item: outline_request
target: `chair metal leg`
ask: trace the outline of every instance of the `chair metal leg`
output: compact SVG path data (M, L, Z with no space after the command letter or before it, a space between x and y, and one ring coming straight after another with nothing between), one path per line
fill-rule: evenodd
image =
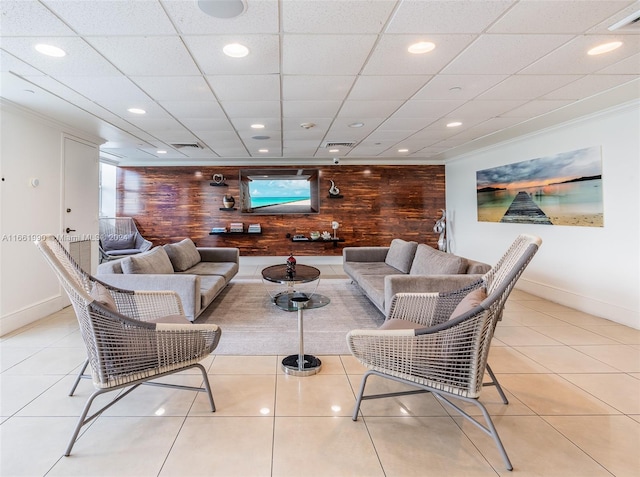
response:
M483 386L495 386L504 404L510 404L500 384L488 363L486 364L486 370L490 377L491 377L492 381L483 384Z
M202 365L198 363L196 366L201 370L203 377L204 384L209 400L212 412L216 412L216 409L211 389L208 377L205 369Z
M68 395L72 397L80 381L83 377L89 377L84 374L89 364L89 360L88 357L85 361L83 366L75 380L75 381Z
M352 421L357 421L357 419L360 407L362 401L365 388L367 379L372 373L371 371L367 371L364 375L362 379L359 393L357 399L352 417Z
M459 414L470 422L483 432L491 437L496 445L504 461L507 470L512 471L513 467L490 416L484 405L475 399L459 396L452 396L455 398L475 405L480 408L486 423L487 427L484 426L473 417L451 401L439 391L431 390L432 393L440 402L449 406L456 410Z

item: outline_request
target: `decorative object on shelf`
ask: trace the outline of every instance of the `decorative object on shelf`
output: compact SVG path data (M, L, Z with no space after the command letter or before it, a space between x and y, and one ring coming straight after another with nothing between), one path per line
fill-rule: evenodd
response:
M221 185L223 184L225 179L223 175L221 174L214 174L212 180L213 178L213 183L217 185Z
M257 223L258 224L249 224L247 231L249 233L261 233L261 224Z
M321 235L321 236L323 239L324 240L331 240L331 234L327 231L323 231Z
M316 240L320 238L320 232L318 231L312 231L311 230L310 235L311 240Z
M286 263L286 272L289 277L293 277L295 275L296 267L296 260L292 253L289 254L291 255L287 258Z
M442 214L441 218L437 220L434 226L433 231L440 234L438 241L438 246L439 250L445 252L447 251L446 234L446 213L444 209L441 209Z
M229 209L234 207L235 203L235 199L230 195L224 195L223 200L223 204L225 208Z
M331 226L334 231L334 234L333 238L336 239L337 239L337 230L339 227L339 223L336 221L332 221Z
M330 179L331 186L329 189L329 195L333 197L338 197L340 192L339 188L335 185L334 181Z
M232 223L234 222L230 223L229 230L232 233L240 233L244 232L244 224L242 223Z

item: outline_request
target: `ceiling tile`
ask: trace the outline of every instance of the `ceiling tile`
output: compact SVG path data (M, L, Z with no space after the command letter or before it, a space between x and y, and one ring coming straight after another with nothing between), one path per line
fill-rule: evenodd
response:
M44 74L32 66L11 54L3 50L0 50L0 71L4 72L8 72L10 71L19 76L31 76L44 75Z
M512 117L528 119L533 118L562 107L572 103L572 100L534 100L501 114L502 117Z
M278 75L209 75L207 79L219 101L280 101L280 79Z
M455 136L459 138L469 140L473 140L497 132L514 125L521 121L519 118L503 117L497 117L486 120L463 131Z
M117 76L122 74L84 41L80 38L72 37L2 37L2 48L11 54L45 73L54 77L71 76ZM55 58L43 55L37 52L34 47L39 43L44 43L56 46L63 49L67 54L64 58Z
M343 103L340 101L284 101L282 105L284 118L307 118L307 122L311 121L315 118L333 118Z
M637 54L640 50L640 36L629 36L623 37L619 35L600 35L596 36L579 36L521 71L526 74L543 74L552 71L556 74L586 74L601 70L630 56ZM618 40L623 40L623 46L609 53L593 56L587 55L587 51L598 44Z
M175 117L180 119L185 118L226 118L224 112L217 101L160 101L159 103L171 114Z
M281 113L280 108L280 102L276 101L222 101L220 103L230 118L254 118L267 117L269 118L280 117Z
M88 37L87 41L94 47L120 70L127 75L154 76L163 76L198 75L199 71L180 39L176 37L168 37L150 36L144 37L134 36L102 37Z
M224 124L221 120L207 120L208 122L204 124L207 129L201 129L197 127L192 128L196 135L208 143L218 141L239 141L238 135L228 123ZM198 127L198 124L194 125Z
M343 101L349 90L353 84L356 76L310 76L304 75L298 76L288 75L284 75L282 81L282 97L285 101L292 100L301 100L305 101L314 100L334 100Z
M493 22L509 7L513 4L513 0L470 1L444 0L429 1L419 0L403 0L388 27L387 32L392 33L479 33L483 31Z
M521 70L529 64L570 40L572 36L566 35L484 35L479 38L463 52L442 71L443 74L513 74ZM536 71L530 71L531 75Z
M288 35L283 38L282 64L283 74L308 75L316 74L321 75L354 75L359 73L376 39L376 35Z
M201 76L131 76L132 81L134 82L151 97L157 101L216 101L206 81Z
M75 36L74 32L49 10L39 2L34 0L3 0L0 4L0 18L2 18L1 27L3 37L16 36Z
M356 81L348 97L349 100L379 100L381 97L389 100L405 100L413 96L432 76L416 75L414 76L359 76Z
M638 75L592 75L594 76L583 77L565 87L558 89L544 96L543 99L568 100L577 100L581 98L588 97L607 90L614 87L632 81L637 80Z
M171 138L179 137L179 135L191 135L191 133L173 118L147 118L131 117L127 119L132 123L143 129L148 131L152 134L157 135L159 139L163 140L166 142L175 142L177 139L166 139Z
M152 99L128 78L122 75L117 76L95 77L80 76L58 77L58 81L62 82L79 93L99 103L106 101L134 102L139 101L149 101Z
M240 37L232 35L185 36L184 40L195 60L205 75L261 75L278 74L280 70L279 63L280 59L279 40L278 35L249 35L245 34ZM232 43L240 43L249 49L249 54L243 58L232 58L223 53L223 46Z
M282 2L282 17L283 31L287 33L346 33L350 34L367 33L380 33L394 7L394 2L374 0L335 0L331 1L303 0Z
M102 36L125 35L169 35L177 33L159 2L121 0L93 1L89 2L82 0L44 0L45 4L64 20L76 32L82 35L98 35Z
M343 142L358 141L366 137L384 121L384 118L374 118L368 117L362 127L357 128L349 127L348 125L359 121L354 118L336 118L329 131L326 137L335 138L343 138L336 140Z
M580 75L513 75L476 98L482 100L491 100L530 99L534 99L570 83L580 78Z
M459 108L451 112L451 116L455 116L462 119L467 118L488 118L499 116L506 112L524 104L527 101L519 100L489 101L477 100L473 100L466 103Z
M434 77L419 91L416 93L412 99L421 100L441 100L445 99L456 100L472 99L503 80L508 77L505 75L445 75L441 74Z
M384 117L394 113L403 103L402 101L345 101L343 106L339 112L338 117L363 118L370 117Z
M401 130L412 131L414 132L424 128L433 123L433 118L409 118L391 117L385 121L379 126L379 130Z
M381 142L390 141L394 141L396 142L401 141L407 138L411 135L413 131L408 131L404 130L402 131L382 130L378 129L371 134L367 137L367 141Z
M430 35L426 38L420 35L385 35L380 40L363 70L363 75L431 75L437 73L454 58L468 45L473 41L476 35L461 35ZM406 49L412 44L426 39L435 43L437 48L428 53L417 55L409 53Z
M628 2L593 0L555 0L551 1L529 0L521 0L494 24L487 30L492 33L580 33L590 28L596 24L603 18L614 14L622 8Z
M461 100L444 100L440 101L436 100L410 100L403 105L400 109L393 114L392 118L431 118L435 119L446 115L460 106L465 102Z
M597 71L596 74L627 74L640 75L640 53L638 53Z
M228 19L215 18L206 14L199 9L196 1L174 0L161 0L163 4L179 31L185 35L208 35L214 32L218 34L237 34L241 32L248 34L263 33L275 33L279 32L278 7L278 0L248 0L246 11L237 17Z
M229 136L233 138L238 136L228 120L224 119L186 118L179 118L179 120L184 126L193 131L199 136L198 132L208 132L217 133L226 138Z

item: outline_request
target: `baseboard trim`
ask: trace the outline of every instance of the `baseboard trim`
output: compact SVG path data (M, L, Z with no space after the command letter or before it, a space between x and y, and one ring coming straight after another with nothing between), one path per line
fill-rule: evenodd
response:
M618 306L615 304L603 302L592 298L545 284L521 278L520 278L516 288L523 291L547 300L596 316L636 329L640 329L640 313Z
M45 300L13 313L8 314L0 318L0 336L3 336L22 327L24 327L60 310L66 306L62 296L57 296Z

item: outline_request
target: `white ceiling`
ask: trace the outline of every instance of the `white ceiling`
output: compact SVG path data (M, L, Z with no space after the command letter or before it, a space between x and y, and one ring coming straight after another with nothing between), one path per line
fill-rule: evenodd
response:
M217 19L202 13L196 0L2 0L0 7L1 97L103 138L103 155L128 165L268 162L277 164L326 161L333 157L362 162L443 162L455 154L549 126L603 107L640 98L640 27L609 31L607 27L640 10L640 1L525 0L246 0L246 11L234 19ZM588 56L586 51L599 43L621 39L624 46L606 55ZM251 50L246 58L229 58L222 53L222 47L229 42L241 42ZM43 56L33 48L36 43L52 43L68 53L59 59ZM437 47L430 53L412 56L406 48L416 41L432 41ZM356 143L332 153L323 144L328 141ZM204 149L172 147L177 143L200 143ZM143 117L127 112L131 106L147 110ZM463 122L459 128L445 127L451 121ZM251 129L252 123L264 123L264 130ZM357 121L365 125L359 129L348 126ZM306 130L301 123L315 123Z

